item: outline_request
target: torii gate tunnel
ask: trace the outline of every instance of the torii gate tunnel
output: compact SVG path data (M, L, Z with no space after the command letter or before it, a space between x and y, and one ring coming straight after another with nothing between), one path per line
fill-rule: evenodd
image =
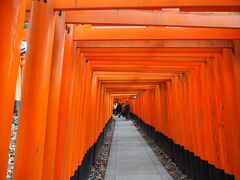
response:
M117 99L128 99L134 117L140 118L147 128L154 133L156 138L170 156L180 158L180 167L187 169L195 168L189 176L193 179L240 179L240 0L195 0L75 0L2 0L0 7L0 86L0 180L6 179L13 112L14 100L19 67L23 70L22 77L21 102L13 180L58 180L86 178L86 171L77 172L87 163L86 157L93 152L96 144L111 116L113 103ZM27 42L26 56L20 57L20 46L22 40ZM24 27L24 23L28 23L28 28Z

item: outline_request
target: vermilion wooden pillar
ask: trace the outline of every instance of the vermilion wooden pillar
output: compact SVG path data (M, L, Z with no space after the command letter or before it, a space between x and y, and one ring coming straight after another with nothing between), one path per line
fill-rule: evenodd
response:
M7 165L10 140L11 128L13 115L14 99L16 87L16 83L20 61L20 46L21 38L23 31L23 25L25 13L26 0L19 1L15 0L8 0L6 1L2 1L0 7L0 22L1 26L0 31L0 53L1 57L0 64L0 117L0 163L0 179L5 179L6 175Z
M191 139L192 135L190 129L191 129L190 126L190 120L188 114L189 110L188 105L188 101L189 95L187 91L188 87L187 89L187 73L186 71L183 75L182 82L183 80L182 84L183 96L184 98L182 103L183 103L182 109L183 115L183 122L186 122L184 123L183 123L185 131L184 130L185 138L185 145L184 147L189 150L191 147ZM186 110L187 108L187 112Z
M60 94L62 74L63 56L64 51L65 31L65 19L64 12L60 17L59 14L56 18L56 23L54 35L54 40L51 70L50 87L49 92L48 107L47 114L46 133L45 138L44 155L43 166L42 179L46 179L50 180L53 179L54 173L55 158L57 130L58 125Z
M72 166L72 155L74 151L73 149L74 147L74 136L75 138L77 127L76 129L77 119L77 115L76 117L77 110L78 96L77 98L79 91L79 86L80 80L79 82L80 76L81 63L75 56L74 58L74 65L75 67L73 73L72 84L70 96L71 100L70 98L69 117L69 122L67 126L68 126L66 134L66 149L65 151L67 156L65 161L65 165L67 168L63 171L67 171L65 173L65 177L68 178L69 178L74 175L74 170L75 170Z
M29 32L28 47L26 58L26 63L24 67L22 100L17 141L16 156L14 172L14 179L21 179L30 180L34 179L36 180L41 179L44 148L45 130L47 115L48 96L52 54L53 38L54 32L55 18L51 0L46 3L42 1L33 1L31 11L31 20Z
M76 60L79 65L76 70L78 70L78 73L75 74L79 76L78 78L78 82L76 82L77 88L76 86L75 96L74 98L76 102L74 117L76 120L74 133L74 137L70 137L73 139L73 152L71 155L72 166L71 167L71 173L74 173L75 170L77 170L79 164L78 160L79 150L76 148L79 147L80 141L79 142L80 134L79 136L80 128L80 115L82 96L82 90L84 85L83 82L83 76L84 72L83 67L83 61L80 54L78 49L77 48L76 56Z
M187 131L188 135L187 134L188 142L188 150L193 151L193 137L192 128L193 130L192 124L192 120L193 120L191 116L192 111L190 103L191 99L190 98L190 91L192 87L190 84L191 83L190 80L191 73L190 71L192 71L191 69L188 73L187 71L185 74L185 92L186 100L185 104L186 102L186 109L187 107L188 111L186 111L188 132ZM197 143L197 139L196 137L196 141Z
M89 106L90 102L89 101L91 94L90 95L91 87L91 77L92 79L91 69L89 63L87 63L86 66L86 73L85 88L85 95L83 101L84 101L83 110L85 112L89 112ZM89 147L89 117L89 113L84 113L83 115L83 119L82 119L84 123L85 137L82 137L85 139L83 139L85 143L84 146L84 152L86 153Z
M209 163L213 164L214 160L213 159L213 155L212 128L212 123L210 120L210 115L211 117L210 110L210 104L209 99L210 99L208 91L210 90L208 86L209 76L207 70L207 64L206 62L201 64L200 77L200 82L199 86L200 92L200 102L199 100L200 108L201 108L200 111L199 121L200 127L199 125L200 131L204 132L203 133L203 136L201 146L203 147L200 153L200 157L204 160L208 160L210 162Z
M209 139L204 139L207 137L206 122L207 114L206 116L207 108L204 107L204 104L207 98L208 94L206 94L207 90L207 89L204 84L206 70L205 72L205 62L203 62L200 67L197 76L198 82L197 80L196 89L196 94L195 94L197 101L197 106L196 117L197 125L199 136L199 142L200 144L198 154L196 154L196 155L205 160L205 152L207 148L205 142Z
M185 115L186 112L183 107L186 107L186 99L187 99L185 91L185 81L186 81L185 77L185 73L181 73L180 75L179 73L180 79L179 78L180 82L180 86L179 90L180 100L180 107L181 115L179 121L180 119L180 124L181 124L180 128L182 129L182 144L180 145L185 145L187 149L188 147L189 149L188 144L188 133L190 132L186 132L184 131L188 131L187 123L186 114Z
M212 126L212 136L214 147L213 146L214 154L214 162L209 162L213 164L217 167L217 168L227 170L227 166L224 167L223 165L228 163L227 159L225 159L223 164L223 156L224 157L228 156L228 154L224 152L223 151L222 144L227 141L220 138L220 130L221 129L218 124L218 122L220 118L219 112L222 110L218 109L219 104L221 107L222 98L217 94L221 93L221 81L219 81L219 76L218 63L217 54L214 59L212 59L208 62L208 70L210 74L209 79L208 85L211 90L212 91L208 91L210 103L210 107L211 117L210 115ZM223 146L226 148L226 145Z
M161 106L159 102L160 96L160 90L159 85L157 85L156 90L156 96L155 94L156 102L156 113L157 111L156 116L156 126L155 128L158 133L160 130L159 128L160 124L160 120L161 116L160 112L161 110ZM136 103L137 104L139 102L140 96L137 96ZM135 111L138 112L138 111L139 110ZM137 105L136 106L137 108Z
M194 154L197 154L195 155L200 156L201 149L202 137L202 131L199 127L200 115L200 109L199 96L200 98L199 87L200 71L200 67L195 69L192 75L194 77L191 79L192 85L192 93L191 100L192 98L191 105L193 108L194 106L193 113L193 124L194 130L193 128L194 139L197 139L195 143L194 144L195 149Z
M240 71L240 40L236 40L238 41L233 41L234 46L233 53L233 66L234 76L236 88L235 87L236 91L236 95L237 107L238 115L238 119L240 119L240 75L239 77Z
M93 88L93 89L92 93L93 91L92 102L93 100L92 109L92 124L94 131L92 133L93 143L95 143L97 139L98 131L97 133L98 127L97 128L98 120L98 110L97 106L99 102L98 99L98 83L95 76L93 76L92 84Z
M240 179L240 158L239 154L240 150L240 143L239 139L240 135L239 126L240 128L240 122L238 118L237 107L236 99L236 95L233 69L232 54L232 50L230 49L223 49L222 71L223 89L223 114L222 114L224 126L227 138L228 144L228 152L230 155L231 159L228 161L232 161L232 165L234 174L236 177L236 179ZM231 174L233 172L227 172Z
M101 110L102 105L101 107L102 97L102 86L100 81L98 84L98 97L97 101L98 101L96 109L97 109L97 114L99 118L98 117L97 126L97 135L98 137L100 130L101 132L101 124L100 120L101 116L101 112L102 108Z
M83 108L84 107L83 104L84 104L83 100L85 96L84 92L85 92L85 86L86 77L85 79L86 73L86 63L85 59L81 56L80 57L82 58L78 59L82 61L81 76L81 85L82 87L80 93L79 91L80 96L79 109L79 113L78 117L79 121L77 132L78 130L77 136L78 136L77 140L78 142L76 151L77 159L76 157L77 163L77 165L80 165L84 155L83 149L84 141L79 141L80 136L81 137L84 137L84 123L82 118L84 113Z
M90 100L91 104L90 102L90 108L89 110L90 114L89 119L90 117L90 123L91 121L90 128L93 130L90 130L90 147L92 147L93 146L96 139L95 138L96 126L96 122L98 118L96 115L96 106L95 106L97 102L96 103L97 95L97 85L96 80L94 76L92 76L91 79L91 85Z
M74 66L73 61L73 50L74 44L73 40L74 26L69 26L70 28L69 34L66 30L65 40L64 55L64 57L62 75L61 89L60 96L59 118L57 133L56 155L55 158L54 179L56 179L60 180L64 179L64 161L67 155L65 153L66 134L66 130L69 119L70 92L71 88L72 74Z
M96 110L95 108L96 117L99 117L100 113L100 102L101 96L100 91L101 93L101 87L100 82L97 82L97 90L96 105ZM96 128L95 137L97 138L99 134L100 130L99 125L100 127L100 124L99 119L98 119L95 124L96 124Z
M181 104L179 104L183 101L181 101L181 97L182 97L180 89L181 89L181 85L180 80L181 82L181 77L179 75L174 78L174 85L173 87L175 99L174 98L175 104L175 111L174 118L175 124L176 138L176 143L181 144L183 144L183 137L182 132L184 131L183 128L183 124L181 122L182 117L181 110Z
M169 123L169 127L168 131L170 139L171 138L173 138L173 118L172 103L172 83L171 81L167 81L166 84L166 89L167 105L167 115ZM157 110L156 113L157 115Z
M191 152L193 152L197 154L199 154L199 135L198 124L197 107L198 109L197 102L198 104L196 93L198 87L197 86L197 79L198 81L197 75L199 72L199 68L195 68L189 72L189 83L188 87L189 105L191 129L190 129L192 136L192 147Z
M214 74L216 97L216 102L217 114L216 112L217 118L217 125L216 127L219 133L219 147L221 148L220 151L222 151L222 154L220 158L219 157L220 161L222 158L222 167L220 163L218 163L215 165L219 168L223 167L222 168L227 172L233 172L232 169L232 163L230 160L229 162L230 156L232 154L228 153L228 149L227 139L226 135L225 128L223 128L223 123L222 119L223 115L223 89L222 71L222 67L221 65L223 60L222 58L222 54L216 54L214 60L215 58L214 67ZM221 153L219 152L218 152L219 154Z

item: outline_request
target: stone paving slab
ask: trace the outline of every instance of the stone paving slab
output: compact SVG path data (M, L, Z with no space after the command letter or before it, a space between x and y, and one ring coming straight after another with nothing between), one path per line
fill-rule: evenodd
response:
M115 128L110 152L110 156L108 162L105 178L105 180L172 180L172 178L162 165L151 149L142 137L136 128L132 123L132 122L123 118L114 117L116 120Z

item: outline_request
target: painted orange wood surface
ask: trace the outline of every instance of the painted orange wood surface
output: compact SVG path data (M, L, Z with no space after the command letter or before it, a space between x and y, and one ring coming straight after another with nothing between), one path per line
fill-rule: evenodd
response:
M62 75L63 61L64 45L65 37L64 20L64 16L57 16L56 21L54 37L53 51L51 69L51 73L49 93L48 104L47 117L46 130L44 146L44 158L43 163L42 178L45 179L53 179L54 175L55 161L56 146L57 138L57 134L59 114L60 94Z
M114 102L129 102L132 112L153 128L195 155L229 174L234 175L236 180L240 180L240 120L240 43L239 15L227 13L231 11L240 12L240 1L231 0L194 1L186 0L177 1L141 0L131 0L127 2L119 0L112 1L102 0L54 0L45 2L41 1L13 1L3 2L0 13L1 19L0 53L1 57L0 64L0 92L0 114L1 120L0 127L0 179L5 179L9 146L15 85L20 58L19 54L20 40L26 40L28 44L26 59L26 63L21 65L24 70L23 87L17 144L16 159L13 179L51 179L64 180L74 176L75 171L83 164L83 160L89 150L93 147L111 116ZM29 22L29 29L23 30L22 26L24 19ZM27 13L25 18L25 6L27 2ZM217 11L225 11L225 13L212 13ZM140 25L143 27L134 27L128 25ZM207 10L211 13L201 13ZM126 25L121 28L116 25Z
M15 93L17 76L20 63L20 53L19 55L20 44L23 32L23 28L22 28L24 20L25 12L26 0L20 1L9 0L2 3L0 7L0 16L5 18L1 18L0 22L2 26L0 30L0 52L1 56L0 65L0 74L1 72L0 80L0 120L1 118L0 127L0 163L0 179L5 179L8 159L8 155L9 147L11 132L12 115L14 104L14 97Z
M206 11L205 9L207 9L207 11L231 11L232 10L239 11L240 2L233 0L220 0L222 1L213 0L209 2L207 1L195 1L185 0L179 1L173 0L175 1L171 1L163 0L165 1L149 0L142 0L140 1L136 0L132 0L129 2L122 1L120 0L111 1L103 0L105 1L97 0L86 0L82 1L78 0L77 1L73 0L55 0L54 7L56 9L64 9L68 10L79 9L130 9L149 9L172 8L176 8L180 7L188 11ZM32 4L31 3L30 0L29 0L28 5Z
M54 179L65 179L64 173L65 173L64 169L67 164L64 164L67 155L65 153L67 147L65 146L66 140L66 130L68 126L67 125L69 122L69 110L70 92L72 77L72 72L74 68L73 60L73 40L72 42L73 34L73 26L71 26L71 30L69 34L66 30L65 33L65 40L64 53L64 57L62 75L62 79L60 96L59 115L57 134L57 139L56 150Z
M169 39L171 40L182 39L192 40L207 39L211 40L216 39L221 40L232 39L236 39L234 40L240 39L240 29L234 29L212 28L177 28L157 27L135 28L109 28L105 29L97 28L94 29L90 27L78 26L74 35L74 39L78 41L87 40L147 40L145 39L154 40L164 40Z
M21 122L19 125L18 132L14 174L14 179L41 179L43 158L44 154L44 143L46 127L48 98L50 77L51 68L52 52L55 21L55 15L52 9L51 0L46 6L43 2L39 3L34 1L32 6L31 17L32 24L30 26L30 30L28 42L28 51L26 57L26 62L24 66L22 101L19 122ZM28 171L30 167L31 171Z

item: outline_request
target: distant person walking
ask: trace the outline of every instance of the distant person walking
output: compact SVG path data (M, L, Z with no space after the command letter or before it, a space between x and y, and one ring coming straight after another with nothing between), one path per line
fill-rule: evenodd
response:
M120 103L118 103L117 108L117 114L120 118L122 111L122 104Z
M129 103L130 102L126 101L125 108L126 115L126 119L130 119L130 108L131 108Z
M117 115L117 107L118 105L116 101L113 106L113 114L116 115Z
M125 104L123 102L122 107L122 114L123 118L126 117L126 113Z

